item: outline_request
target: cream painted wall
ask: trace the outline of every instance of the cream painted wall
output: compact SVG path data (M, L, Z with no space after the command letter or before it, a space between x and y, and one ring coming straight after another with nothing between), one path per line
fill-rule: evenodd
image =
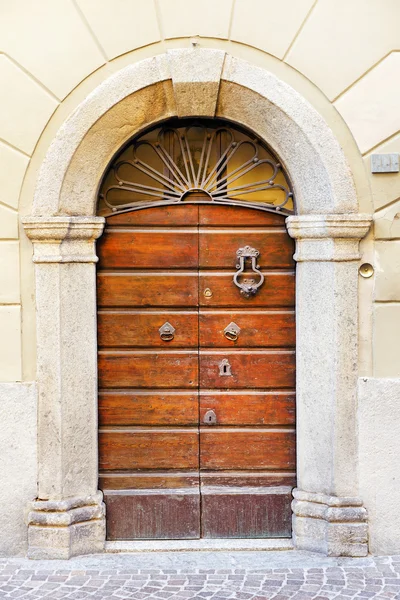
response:
M344 148L354 175L362 211L375 213L377 242L371 235L363 245L364 258L374 263L376 274L374 280L360 285L360 373L364 376L400 378L400 337L396 329L400 320L400 262L398 258L400 239L400 174L371 175L370 169L371 152L400 152L400 120L398 106L400 86L400 3L396 0L249 0L116 0L16 0L0 4L0 205L0 382L31 381L35 379L35 343L33 277L31 246L18 224L18 213L29 214L37 171L56 132L66 118L98 84L123 66L174 47L188 47L193 39L201 46L220 48L272 71L299 91L325 118Z
M21 212L28 212L35 174L56 129L85 95L112 72L129 62L164 51L165 47L187 46L194 36L200 45L227 47L232 53L277 71L310 100L327 119L345 148L359 184L360 203L368 194L358 156L363 156L378 220L397 219L393 204L400 195L400 175L370 175L370 152L400 151L400 120L397 108L400 82L400 34L396 24L400 19L400 4L395 0L284 0L278 3L267 0L228 0L196 2L192 0L116 0L112 3L101 0L43 0L33 3L28 0L18 0L0 7L0 77L3 83L0 90L0 238L0 261L3 277L0 299L0 318L20 302L20 286L26 319L22 332L12 339L0 339L11 355L0 370L0 380L32 379L34 372L34 350L31 311L32 276L26 272L20 285L16 267L19 260L17 210L24 175L30 163L21 202ZM380 342L375 349L371 374L378 375L389 350ZM392 291L390 297L375 297L381 312L391 319L392 309L385 304L400 302L400 298ZM400 376L400 363L388 361L389 376ZM376 316L373 321L375 341L379 338L378 325L382 320ZM386 233L386 240L396 239L395 234ZM22 242L22 248L29 252L30 246ZM17 328L23 325L13 317ZM20 354L21 334L23 359Z

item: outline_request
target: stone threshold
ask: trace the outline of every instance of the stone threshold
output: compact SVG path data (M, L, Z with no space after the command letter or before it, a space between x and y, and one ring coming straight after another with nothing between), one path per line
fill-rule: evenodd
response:
M294 549L293 540L286 538L268 539L208 539L186 540L149 540L127 541L109 541L105 543L105 552L110 553L151 552L167 552L214 551L285 551Z

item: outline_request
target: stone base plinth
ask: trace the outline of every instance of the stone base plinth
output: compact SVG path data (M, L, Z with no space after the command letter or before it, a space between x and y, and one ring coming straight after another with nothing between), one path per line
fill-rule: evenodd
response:
M58 501L35 501L31 504L28 516L28 557L32 559L67 559L79 555L100 552L104 551L105 535L105 506L102 500L102 493L91 496Z
M293 515L293 541L297 549L319 552L329 556L338 556L361 557L368 555L368 541L367 512L358 498L340 497L305 492L295 489L293 493L294 499L292 503Z

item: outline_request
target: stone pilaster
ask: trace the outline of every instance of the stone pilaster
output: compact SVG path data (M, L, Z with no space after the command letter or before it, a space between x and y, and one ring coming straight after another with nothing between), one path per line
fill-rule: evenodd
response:
M26 233L33 243L34 253L36 293L38 411L38 499L29 509L29 556L33 558L66 558L83 553L100 551L104 547L105 531L104 505L97 489L98 469L97 432L97 349L96 320L95 241L101 235L105 219L96 217L38 217L23 219Z
M331 555L364 556L367 552L366 514L361 501L357 499L358 487L356 408L358 365L358 281L359 241L369 230L371 219L366 214L293 216L287 219L288 232L296 241L297 274L296 278L297 366L297 457L298 489L294 492L293 512L293 527L295 544L299 548L321 552Z

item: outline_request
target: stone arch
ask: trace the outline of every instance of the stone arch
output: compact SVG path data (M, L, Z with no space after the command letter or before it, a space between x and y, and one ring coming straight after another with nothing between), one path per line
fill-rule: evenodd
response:
M245 126L267 141L280 157L291 176L296 190L298 214L350 213L357 211L357 199L351 173L344 154L332 131L320 115L298 92L269 72L226 54L222 50L194 49L190 50L174 50L126 67L106 80L85 99L59 130L48 151L39 173L32 214L39 216L74 215L90 216L95 214L95 202L98 182L112 157L129 138L137 134L141 129L170 117L217 116L235 121Z
M39 390L39 498L29 512L29 556L60 558L104 549L105 526L104 507L97 486L97 380L95 242L103 230L104 219L95 216L98 186L110 161L123 144L143 129L172 117L217 117L229 119L254 131L277 153L295 187L297 215L287 218L288 233L296 238L297 282L297 344L298 488L294 493L294 542L296 547L336 555L365 555L367 551L367 517L358 494L357 471L356 405L358 334L358 277L359 241L369 231L370 216L357 214L358 203L349 167L337 139L317 111L296 91L273 74L214 49L173 50L122 69L94 90L65 122L53 140L39 173L31 216L23 219L25 230L33 242L36 281L37 375Z

